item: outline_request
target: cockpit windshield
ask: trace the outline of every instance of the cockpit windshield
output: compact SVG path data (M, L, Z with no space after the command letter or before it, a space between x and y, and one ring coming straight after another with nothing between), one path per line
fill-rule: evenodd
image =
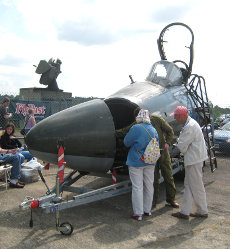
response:
M162 60L162 61L157 62L154 64L153 65L147 78L145 79L147 80L160 85L164 87L178 86L182 84L183 76L181 71L179 67L176 65L174 63Z

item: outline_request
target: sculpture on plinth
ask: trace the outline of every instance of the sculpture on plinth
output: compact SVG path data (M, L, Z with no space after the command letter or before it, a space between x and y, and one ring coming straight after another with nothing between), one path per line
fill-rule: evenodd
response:
M60 67L62 63L60 59L57 58L55 61L52 57L48 62L45 60L40 60L39 65L34 67L36 67L36 73L41 74L40 80L40 84L47 85L48 85L47 90L54 91L63 91L58 88L57 82L56 80L58 76L61 72Z

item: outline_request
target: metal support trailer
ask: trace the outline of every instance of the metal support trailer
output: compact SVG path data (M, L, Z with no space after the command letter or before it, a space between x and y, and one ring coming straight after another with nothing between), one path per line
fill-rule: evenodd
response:
M32 214L32 210L35 208L41 208L44 213L56 213L56 228L60 233L64 235L68 235L72 234L73 230L73 226L68 222L66 222L59 224L59 211L90 203L101 200L121 195L130 192L132 188L130 180L127 180L114 184L101 188L95 190L87 189L83 187L75 187L71 185L79 179L86 174L78 172L74 170L68 175L64 178L64 182L60 185L58 174L57 174L55 187L51 191L48 187L43 176L39 173L48 190L45 196L35 199L28 196L20 205L21 210L31 209L31 215L30 226L33 227ZM184 169L183 163L183 159L182 157L172 162L173 171L173 175ZM72 197L72 200L65 200L60 197L60 193L64 191L75 193L81 193ZM163 182L163 178L161 175L160 182Z

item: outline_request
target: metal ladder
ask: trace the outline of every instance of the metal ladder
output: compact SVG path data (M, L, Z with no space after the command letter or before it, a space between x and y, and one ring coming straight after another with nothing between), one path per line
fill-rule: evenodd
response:
M190 96L192 100L195 105L195 111L198 115L199 122L202 128L202 129L207 147L210 163L211 171L214 172L217 167L217 163L215 154L214 145L214 129L213 120L207 94L205 80L203 77L195 74L192 74L190 78L191 79L189 83L185 84L184 85L187 91L188 96ZM209 136L210 132L212 133L211 137Z

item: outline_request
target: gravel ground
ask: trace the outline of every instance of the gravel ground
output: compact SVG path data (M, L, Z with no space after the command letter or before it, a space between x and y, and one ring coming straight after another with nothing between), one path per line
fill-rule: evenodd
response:
M20 210L19 206L26 196L31 196L35 198L43 196L47 191L45 185L40 181L25 185L25 189L15 189L11 188L6 191L4 186L0 186L0 248L22 249L31 248L93 248L177 248L203 248L208 249L217 248L230 248L230 213L229 209L230 203L230 157L218 154L218 169L212 174L208 165L204 169L204 179L207 195L209 211L209 216L207 219L197 218L190 218L189 221L185 220L179 220L171 216L173 209L165 206L165 193L164 184L161 184L159 204L153 211L153 216L145 219L140 222L130 219L130 215L132 212L130 193L89 204L65 210L60 213L60 218L61 222L68 221L74 226L74 230L71 236L63 236L55 229L55 214L45 214L39 209L34 210L33 215L33 228L29 228L30 210ZM112 179L94 177L96 176L85 176L78 181L76 185L93 188L109 185ZM50 171L43 171L48 184L50 187L54 185L57 166L52 165ZM176 179L177 195L177 202L182 203L183 188L183 180ZM70 198L70 194L65 194L65 197ZM66 168L66 172L70 171Z

